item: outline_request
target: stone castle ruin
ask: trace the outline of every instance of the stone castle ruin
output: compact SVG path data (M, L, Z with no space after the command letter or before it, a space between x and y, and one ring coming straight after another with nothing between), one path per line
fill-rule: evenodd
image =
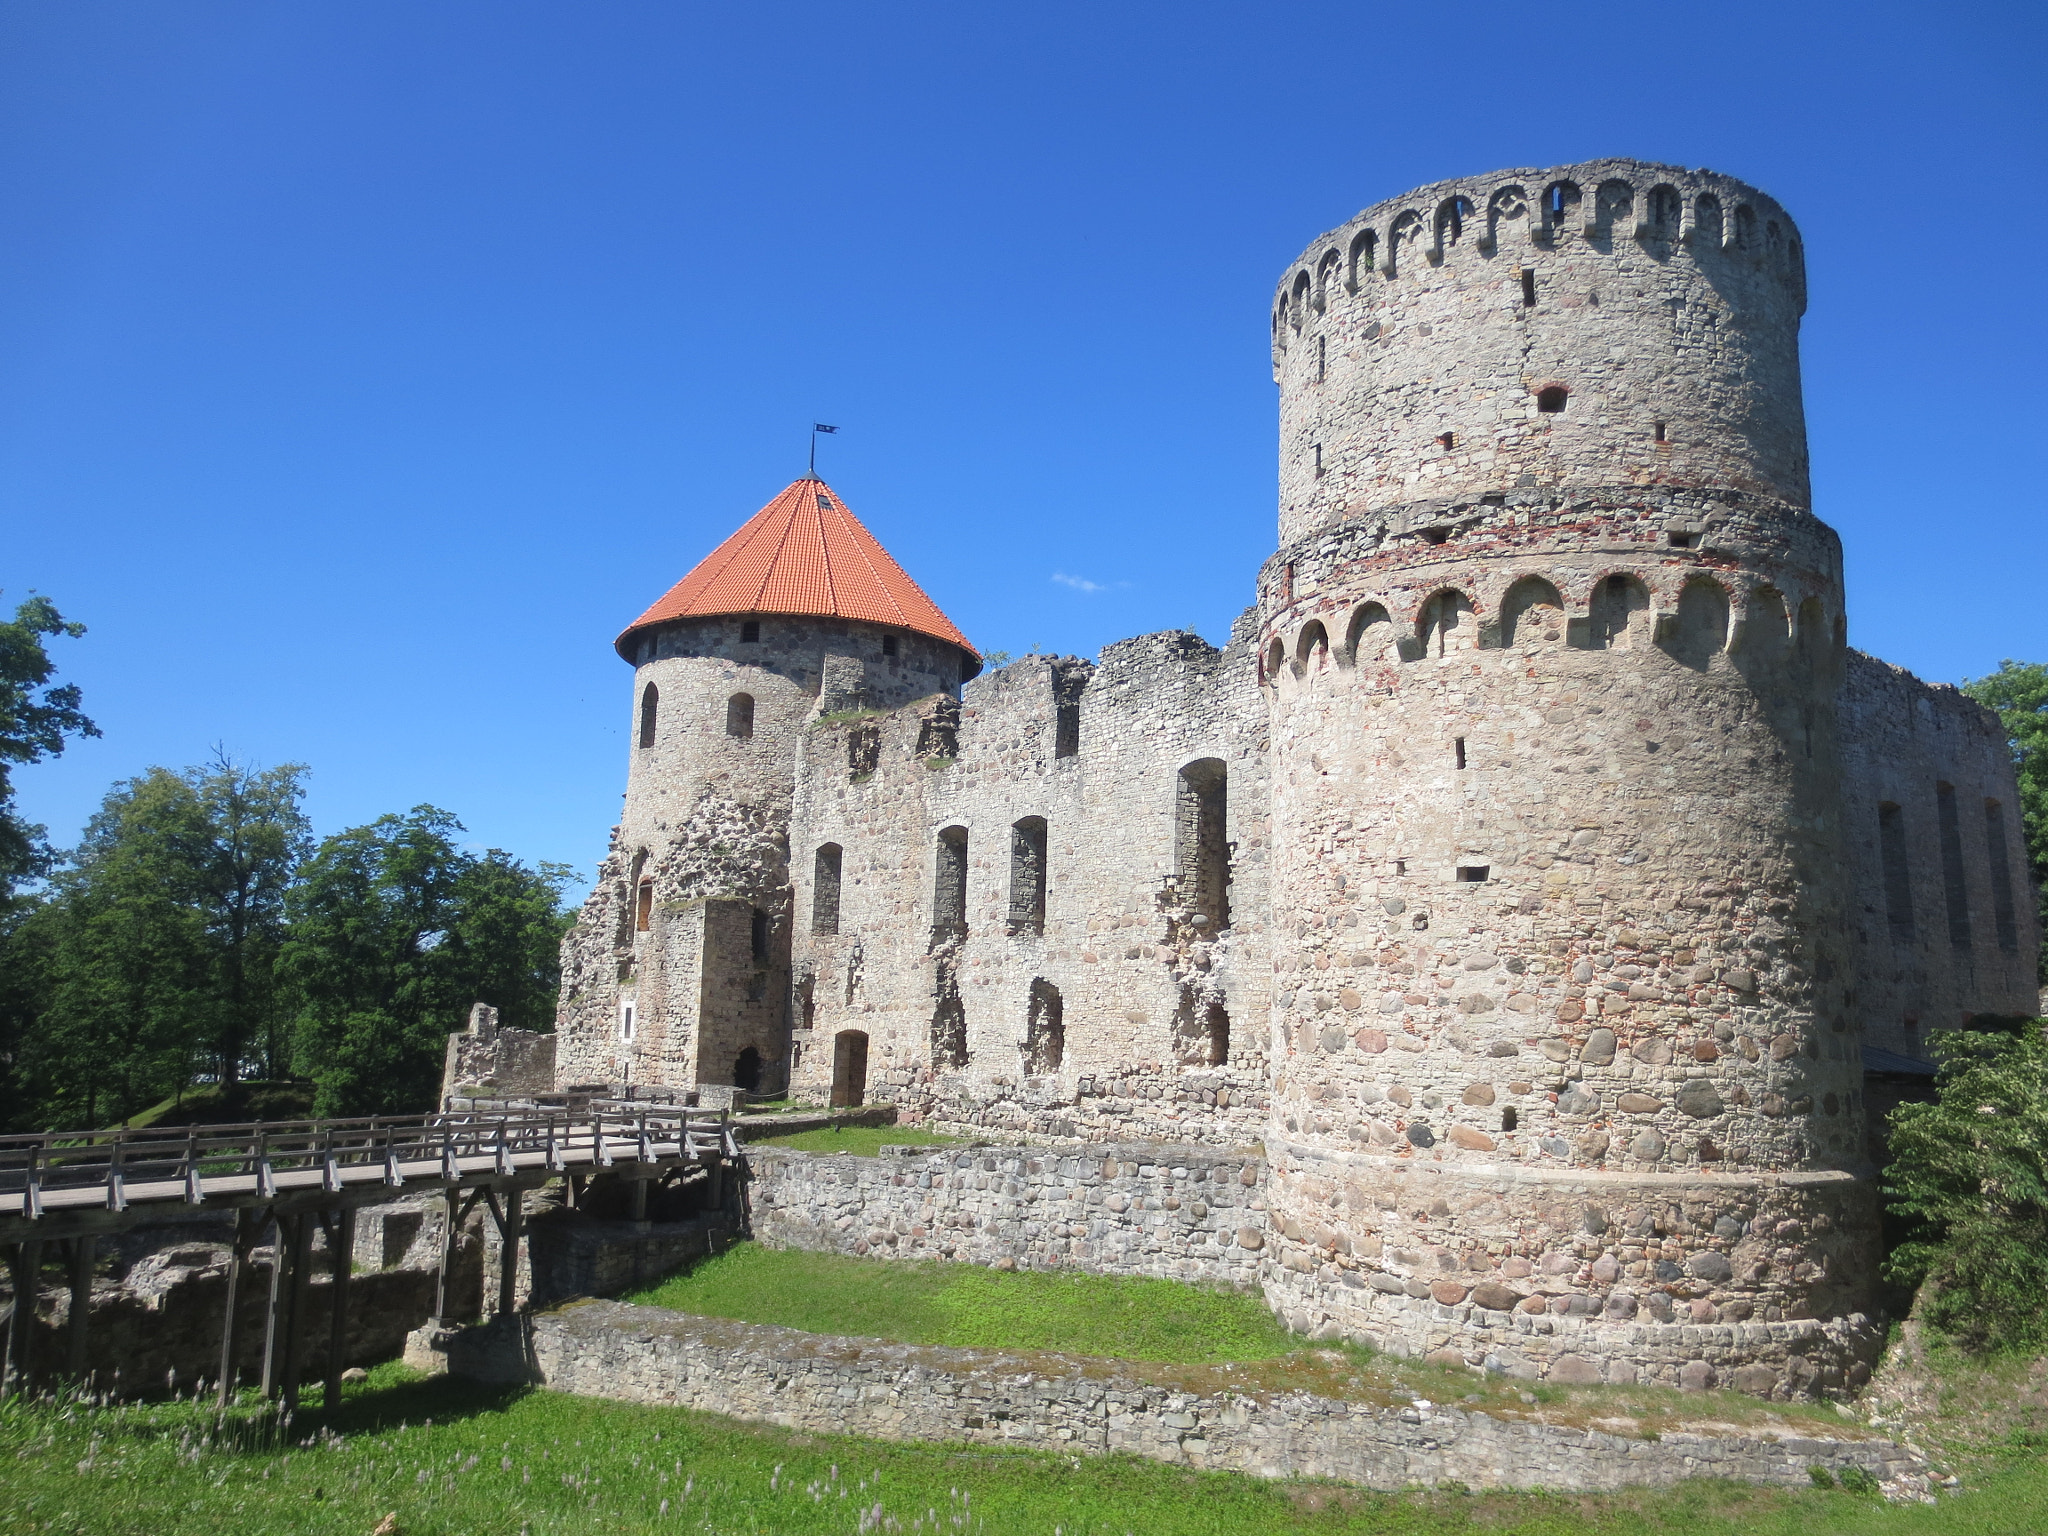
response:
M1095 662L1033 655L985 676L975 649L820 479L792 483L617 639L633 671L633 742L622 821L565 953L556 1079L894 1102L901 1116L995 1140L1263 1149L1258 1222L1192 1220L1204 1242L1234 1244L1292 1327L1575 1379L1671 1378L1699 1359L1756 1390L1858 1381L1871 1356L1877 1214L1863 1089L1866 1052L1923 1057L1926 1034L1983 1014L2033 1013L2037 934L2011 767L1996 719L1971 701L1848 648L1839 538L1811 512L1796 335L1807 295L1798 229L1770 196L1713 172L1617 160L1448 181L1375 206L1313 242L1285 272L1271 314L1280 403L1280 542L1222 651L1183 631L1115 643Z

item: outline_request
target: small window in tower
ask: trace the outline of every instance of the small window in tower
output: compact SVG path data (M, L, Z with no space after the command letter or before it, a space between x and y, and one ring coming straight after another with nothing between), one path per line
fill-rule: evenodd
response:
M655 745L658 720L658 688L650 682L643 691L641 703L638 744L642 749Z
M1501 1125L1502 1132L1514 1132L1518 1126L1518 1111L1513 1107L1505 1107L1502 1112Z
M1533 307L1537 304L1536 274L1533 268L1522 268L1520 276L1522 299L1525 307Z
M1457 881L1461 883L1484 883L1489 879L1490 866L1458 866L1456 873Z
M639 882L636 895L635 928L639 931L649 931L651 927L651 919L653 906L654 888L652 879L644 879Z
M834 510L834 504L829 495L821 491L816 494L817 506L822 510Z
M1667 542L1669 547L1679 549L1690 549L1696 546L1697 535L1688 531L1672 530L1667 532Z
M899 650L899 641L896 635L884 635L882 643L883 656L892 658L898 656Z
M1465 770L1467 765L1466 738L1455 738L1455 765L1458 770Z
M622 1043L631 1044L635 1037L636 1015L636 1005L630 1001L622 1004L620 1027Z
M756 620L748 620L742 622L741 637L741 643L758 643L760 639L760 623Z
M1550 385L1539 391L1536 398L1539 413L1561 413L1565 410L1569 392L1563 385Z
M1447 450L1454 449L1456 445L1456 434L1452 432L1446 432L1439 435L1437 440L1443 448Z
M741 739L750 738L754 730L755 701L750 694L739 693L729 697L726 727L727 736Z
M1326 378L1326 339L1318 336L1317 343L1317 355L1315 376L1316 382L1323 382Z
M750 943L751 959L757 964L766 963L770 957L771 920L769 913L755 908L751 913L750 930Z
M1658 420L1654 425L1654 440L1660 443L1667 442L1667 423Z
M1313 448L1314 462L1314 476L1320 478L1324 475L1324 470L1322 448L1320 444L1315 444Z

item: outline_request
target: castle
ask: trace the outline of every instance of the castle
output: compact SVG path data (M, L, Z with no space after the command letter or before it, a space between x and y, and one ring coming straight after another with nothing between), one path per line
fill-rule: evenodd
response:
M1722 1365L1793 1354L1836 1381L1867 1368L1877 1219L1863 1098L1866 1049L1921 1057L1925 1035L1980 1013L2032 1014L2038 936L2006 743L1988 711L1848 647L1838 536L1811 513L1796 334L1807 294L1799 232L1770 196L1717 173L1616 159L1446 181L1377 205L1314 241L1285 271L1270 316L1280 407L1279 545L1222 651L1183 631L1112 644L1096 662L1033 655L994 671L820 479L792 483L616 640L634 673L628 790L607 860L565 949L557 1079L894 1101L904 1118L1007 1140L1263 1146L1266 1228L1239 1235L1291 1327L1412 1352L1515 1334L1541 1363L1548 1330L1569 1330L1575 1371L1699 1353L1678 1336L1734 1328Z

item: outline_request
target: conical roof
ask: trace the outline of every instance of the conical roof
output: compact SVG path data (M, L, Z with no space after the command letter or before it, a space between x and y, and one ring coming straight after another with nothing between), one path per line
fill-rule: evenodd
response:
M807 476L792 483L729 537L620 635L617 648L631 660L626 641L646 626L686 617L765 614L847 618L911 630L956 645L978 657L972 645L823 481Z

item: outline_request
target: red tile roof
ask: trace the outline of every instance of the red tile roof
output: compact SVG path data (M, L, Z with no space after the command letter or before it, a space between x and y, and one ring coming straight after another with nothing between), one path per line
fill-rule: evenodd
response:
M627 639L644 627L684 617L754 614L840 617L911 630L958 646L979 657L967 639L880 545L834 491L818 478L802 478L792 483L719 546L620 635L617 644L625 655Z

